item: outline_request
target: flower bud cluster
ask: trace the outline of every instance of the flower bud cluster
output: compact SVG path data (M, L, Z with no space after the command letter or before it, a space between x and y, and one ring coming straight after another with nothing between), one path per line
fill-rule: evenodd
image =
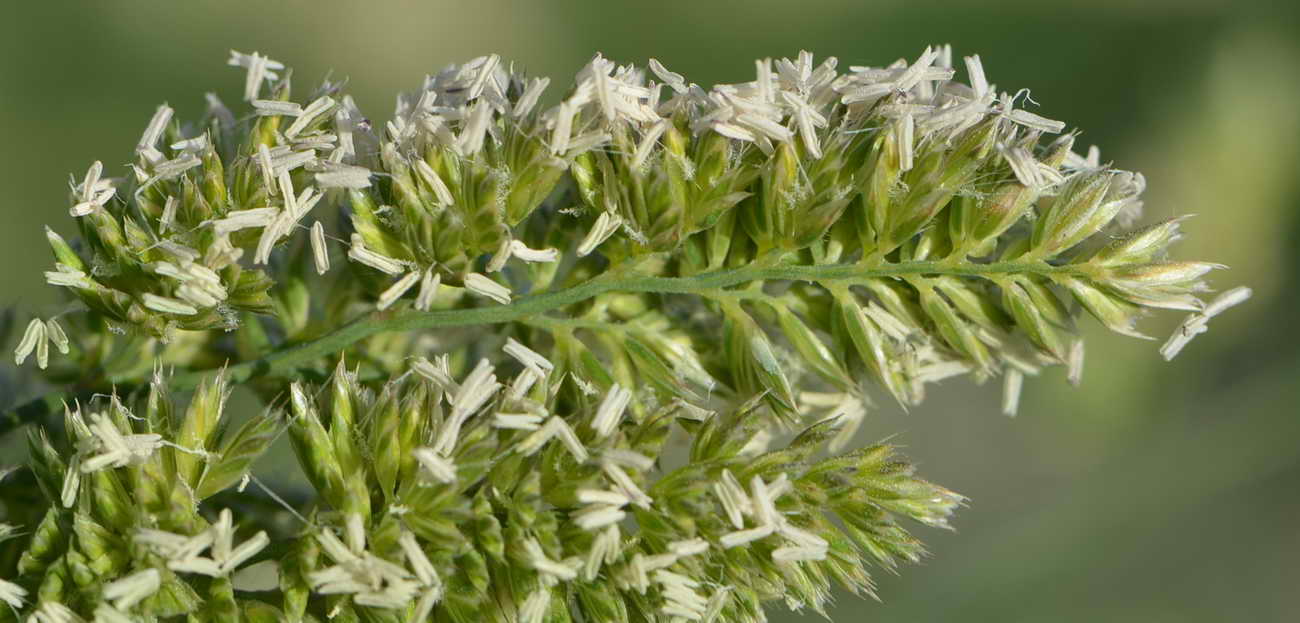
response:
M811 328L857 336L862 356L838 365L865 369L902 402L915 402L925 381L964 366L981 379L1013 368L1031 374L1039 364L1064 361L1072 338L1071 297L1110 327L1127 333L1143 308L1197 309L1207 263L1167 263L1164 250L1177 238L1177 220L1155 226L1099 250L1093 240L1139 215L1144 178L1103 164L1094 147L1085 157L1072 152L1073 134L1040 144L1066 125L1020 108L1028 94L1000 92L989 83L978 55L964 58L967 82L957 81L950 47L928 47L915 61L841 71L835 58L759 59L753 81L702 88L652 60L643 68L593 57L556 106L542 105L550 79L526 77L493 54L446 67L399 100L392 120L372 125L335 83L326 83L302 102L291 101L288 71L261 55L232 53L230 63L248 71L245 96L255 115L242 125L214 96L203 124L183 127L161 106L142 136L129 180L106 178L98 162L71 189L89 258L49 232L58 263L47 280L70 289L93 310L161 337L171 330L236 326L235 311L273 312L268 274L248 267L268 263L275 249L301 237L320 274L330 270L330 241L347 239L347 255L381 311L409 299L416 310L510 303L522 292L588 278L609 262L652 260L660 276L681 276L745 265L858 263L870 269L910 262L937 262L935 272L835 292L841 322L811 322ZM352 230L333 235L306 219L322 200L344 204ZM893 341L900 333L929 338L907 370ZM950 269L998 265L973 278L945 278ZM1024 340L1031 346L1011 359L997 354ZM797 294L784 308L823 306ZM797 312L777 314L787 325L807 323Z
M427 615L541 622L556 606L591 620L624 620L634 610L665 619L762 621L762 603L787 596L820 609L827 602L832 581L855 591L870 590L866 564L918 559L922 549L893 519L899 515L942 527L962 497L915 478L889 447L879 446L827 459L813 459L847 422L834 418L811 426L782 449L768 450L746 443L756 430L748 407L704 416L680 401L642 412L646 399L615 385L602 394L586 395L578 379L524 344L508 339L500 356L481 360L458 381L445 358L413 360L410 371L370 393L354 373L340 367L324 387L292 386L290 435L301 464L328 507L306 528L308 537L282 568L293 574L280 580L303 597L285 601L289 619L324 609L335 615L415 610L423 621ZM695 432L691 462L678 468L665 467L664 444L674 428ZM848 526L835 527L831 515L847 517ZM319 603L311 595L347 597ZM565 396L587 396L576 403Z
M636 611L648 620L763 621L764 603L780 599L822 610L835 583L855 592L870 591L869 565L919 559L921 546L896 522L904 517L940 527L964 498L917 478L891 447L879 446L821 457L847 421L829 418L807 427L787 443L769 444L754 410L765 408L759 400L709 413L680 401L656 405L651 394L614 387L591 396L577 379L533 349L510 339L499 352L457 375L446 358L413 360L407 373L385 382L377 393L341 364L323 387L294 382L287 398L287 417L268 412L227 435L223 421L227 388L221 380L201 386L182 415L175 409L161 373L134 411L115 396L65 413L66 440L32 434L32 468L51 505L30 539L13 581L0 582L0 599L37 620L120 621L222 612L263 622L353 617L543 622L556 610L589 620L629 621ZM318 496L314 510L285 508L299 523L288 529L276 516L217 494L249 483L249 465L286 427L296 456ZM241 588L240 571L254 564L276 571L280 592L253 598ZM691 461L674 466L666 451L670 436L689 434Z
M67 408L62 439L53 439L44 431L30 435L31 469L50 504L30 537L14 577L0 583L0 596L17 612L28 612L35 621L92 621L111 623L194 614L232 600L231 579L272 542L267 530L244 531L230 508L212 509L204 501L246 479L252 463L278 435L279 419L270 415L251 419L229 434L222 413L228 392L221 380L200 387L182 414L167 395L167 382L160 373L137 409L128 408L116 395L94 401L101 408Z

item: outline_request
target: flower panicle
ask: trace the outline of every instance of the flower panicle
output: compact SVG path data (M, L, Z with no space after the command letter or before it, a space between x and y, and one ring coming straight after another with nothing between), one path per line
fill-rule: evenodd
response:
M879 393L907 407L923 402L928 385L958 375L1002 380L1004 414L1020 412L1025 378L1057 364L1078 384L1086 366L1077 322L1086 312L1115 332L1141 337L1136 320L1158 308L1190 313L1160 353L1171 359L1216 316L1251 296L1243 287L1203 301L1215 263L1171 259L1182 217L1139 226L1146 179L1103 163L1096 147L1078 155L1068 125L1026 109L1029 93L997 90L977 55L955 62L948 46L929 46L916 58L879 67L847 66L811 55L755 61L752 81L701 87L652 59L644 68L594 55L562 93L492 54L445 67L399 98L390 121L372 123L337 82L295 98L288 68L260 53L231 52L229 63L245 72L241 115L210 93L202 121L183 124L165 103L150 118L123 178L95 163L68 183L79 242L46 229L55 262L45 277L85 307L28 323L13 355L46 369L51 345L62 354L50 376L78 367L130 382L154 357L205 371L235 356L245 361L206 378L181 410L160 367L138 392L73 403L64 410L64 433L30 435L31 472L49 504L0 600L41 622L239 613L253 620L361 619L545 621L558 616L605 621L761 621L771 601L824 611L834 586L871 595L871 571L925 556L907 521L944 529L965 497L921 479L890 444L853 446ZM253 462L284 432L313 494L292 504L257 481L275 506L246 505ZM271 407L236 427L225 411L231 379L245 380ZM281 599L249 599L240 572L274 557ZM667 447L684 438L686 456Z
M857 592L871 589L867 565L914 559L922 552L895 518L941 526L962 498L916 478L891 449L881 446L818 459L842 424L834 419L813 424L784 446L755 450L744 423L753 405L707 413L677 401L645 415L648 397L614 386L582 403L570 402L564 395L586 395L556 362L517 341L506 341L499 355L456 377L448 363L419 360L375 396L342 366L322 388L295 383L289 393L287 426L295 451L324 504L290 537L243 507L204 510L202 499L236 485L248 460L273 440L275 417L256 418L232 436L217 433L225 392L220 382L200 389L184 416L168 406L161 374L141 416L114 396L98 407L68 408L66 425L74 450L64 468L56 458L37 469L39 478L63 483L12 585L0 585L7 603L43 616L78 616L109 621L192 611L220 597L204 593L234 580L241 569L261 559L277 538L298 538L299 546L278 565L286 596L283 604L237 601L243 612L283 618L297 613L414 612L420 621L443 609L463 615L543 612L569 591L583 591L585 615L649 608L647 616L693 620L759 620L758 604L791 594L819 608L828 601L833 581ZM97 598L45 591L29 602L29 587L45 584L62 567L43 564L53 555L96 561ZM665 463L664 442L673 429L697 432L693 460L677 467ZM510 581L518 601L505 601L494 591L463 588ZM570 391L511 392L520 380ZM203 465L202 470L164 469L182 456ZM770 584L776 577L805 578L782 587ZM76 540L45 534L67 530L70 520ZM532 427L519 427L512 418L536 417ZM854 518L841 528L831 518L841 514Z

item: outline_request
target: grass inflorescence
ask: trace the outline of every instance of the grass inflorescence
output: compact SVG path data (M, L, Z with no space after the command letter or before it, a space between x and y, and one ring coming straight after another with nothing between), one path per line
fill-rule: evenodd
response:
M989 85L979 56L965 57L961 83L946 45L885 67L839 68L834 58L757 60L754 81L703 88L657 63L620 66L598 55L556 96L549 79L524 76L493 54L441 70L399 101L389 122L372 120L335 81L295 99L290 71L264 55L232 52L229 63L246 70L243 112L236 114L210 93L204 118L181 124L165 104L152 116L125 177L110 177L98 161L69 188L77 241L46 230L56 263L44 276L77 303L55 318L32 318L14 350L19 365L33 355L49 383L65 388L5 413L0 433L62 411L62 425L30 429L31 460L6 489L6 509L26 491L35 501L0 527L0 620L393 621L762 621L769 601L823 612L835 586L872 595L871 567L889 569L926 553L903 520L944 528L964 497L921 479L890 443L855 446L859 425L880 400L919 405L928 384L959 375L1004 383L1003 411L1015 415L1024 378L1059 364L1077 384L1085 362L1076 324L1085 313L1119 333L1143 337L1135 323L1148 310L1173 309L1191 314L1161 351L1171 358L1215 315L1250 296L1243 287L1204 303L1211 263L1168 259L1181 219L1139 225L1145 179L1102 162L1095 147L1080 155L1065 124L1024 109L1030 98ZM251 476L255 461L282 435L287 436L312 493L282 496ZM233 425L224 405L236 383L262 397L267 411ZM171 395L192 389L187 407Z

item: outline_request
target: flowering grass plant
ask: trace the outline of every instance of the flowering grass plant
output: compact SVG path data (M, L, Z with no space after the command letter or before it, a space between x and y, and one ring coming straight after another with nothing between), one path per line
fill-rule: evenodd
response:
M1168 260L1181 218L1139 225L1144 178L1102 162L1095 147L1079 156L1065 124L1026 110L1028 92L1001 92L988 82L978 55L963 59L966 82L956 80L950 48L938 47L885 67L839 68L834 58L760 59L752 81L703 88L659 64L620 66L597 55L563 91L490 55L431 74L383 123L363 114L339 82L295 96L289 69L257 53L230 55L247 76L239 113L208 93L205 117L182 124L167 105L158 107L120 178L97 162L69 184L76 240L45 231L55 259L45 279L70 297L60 314L30 319L16 341L16 363L33 359L54 392L4 412L0 434L28 426L30 462L5 472L0 543L0 620L45 623L147 621L762 621L771 602L823 612L834 587L872 596L871 572L924 556L910 523L943 528L964 497L920 478L890 443L857 443L859 425L881 400L917 406L930 383L958 375L1003 382L1003 411L1014 415L1024 377L1059 364L1079 383L1085 351L1075 325L1085 313L1116 332L1141 337L1135 321L1150 309L1190 313L1161 352L1171 358L1215 315L1250 295L1243 287L1203 302L1210 262ZM251 475L257 458L286 435L311 491L275 491ZM237 384L265 402L264 413L230 415L225 402Z

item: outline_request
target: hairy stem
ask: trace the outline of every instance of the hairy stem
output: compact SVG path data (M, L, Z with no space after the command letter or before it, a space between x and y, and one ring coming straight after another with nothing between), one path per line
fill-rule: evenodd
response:
M514 322L575 304L608 292L683 294L701 294L751 282L779 280L853 284L872 279L914 275L992 276L1010 274L1066 274L1088 278L1085 267L1071 265L1055 266L1042 262L995 262L983 264L924 261L897 263L752 266L719 270L686 277L662 277L612 271L571 288L523 297L508 305L425 312L408 309L377 312L359 318L315 340L276 351L259 358L225 367L226 375L233 384L255 377L290 374L307 362L342 351L359 341L380 333ZM56 412L70 396L56 391L4 412L0 417L0 435ZM168 385L175 390L190 389L218 371L209 369L176 374ZM140 379L110 379L117 385L131 385Z

